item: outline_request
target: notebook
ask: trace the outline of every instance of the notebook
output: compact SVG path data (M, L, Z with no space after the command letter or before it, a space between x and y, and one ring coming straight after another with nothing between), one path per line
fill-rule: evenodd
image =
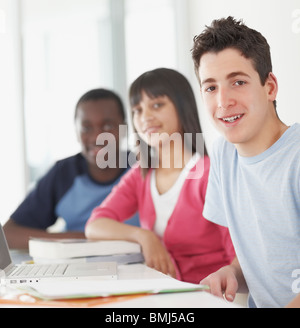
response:
M46 282L62 280L94 280L113 279L117 279L117 262L98 262L84 263L62 264L64 263L56 264L22 264L16 265L12 262L4 232L1 223L0 225L0 280L1 284L35 284L41 282Z

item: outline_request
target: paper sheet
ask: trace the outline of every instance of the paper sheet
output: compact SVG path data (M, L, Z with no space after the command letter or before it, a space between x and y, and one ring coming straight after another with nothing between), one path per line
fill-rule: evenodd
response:
M144 294L148 293L152 294L161 293L179 292L190 291L203 290L207 289L207 286L187 283L169 278L171 279L152 279L124 280L102 281L58 282L45 283L41 282L33 286L19 286L20 289L36 297L47 300L76 298L97 297L104 297L116 295Z

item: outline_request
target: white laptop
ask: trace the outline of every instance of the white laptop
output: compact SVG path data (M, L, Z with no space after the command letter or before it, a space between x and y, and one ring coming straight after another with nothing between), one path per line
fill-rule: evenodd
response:
M12 262L7 242L3 230L1 223L0 226L0 280L1 284L35 284L39 282L48 282L56 280L90 280L117 279L117 262L99 262L63 264L26 264L14 265Z

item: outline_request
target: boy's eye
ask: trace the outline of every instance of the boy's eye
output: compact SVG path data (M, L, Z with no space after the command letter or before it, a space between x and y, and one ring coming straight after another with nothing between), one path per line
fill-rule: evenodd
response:
M90 126L81 126L81 132L86 133L90 132L92 129Z
M133 115L136 114L140 113L141 112L141 108L139 107L135 107L131 109L133 110L132 111Z
M113 130L114 126L114 125L110 123L107 123L103 125L102 130L108 132L106 131L110 131Z
M244 81L238 80L240 81L237 81L233 84L240 86L246 84L246 82Z
M215 90L216 88L217 87L211 86L205 89L206 92L211 92Z

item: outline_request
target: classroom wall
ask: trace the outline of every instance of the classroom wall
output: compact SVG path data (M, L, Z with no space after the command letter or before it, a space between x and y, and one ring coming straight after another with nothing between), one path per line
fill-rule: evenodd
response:
M205 25L210 25L211 20L231 15L238 19L242 18L247 25L261 32L267 39L270 45L273 62L273 71L277 78L279 83L278 104L278 113L281 120L287 124L292 124L295 122L300 122L300 113L298 99L300 92L300 84L299 80L300 72L300 0L290 0L286 1L278 0L253 0L249 1L231 0L216 0L210 3L206 1L193 0L189 0L189 14L190 16L189 37L192 41L193 36L199 34L203 29ZM198 83L194 78L193 85L196 91L200 109L200 114L203 124L203 128L209 149L214 139L218 134L212 126L202 105L198 90L199 88Z
M1 154L0 165L0 222L4 222L12 209L17 205L24 195L26 176L24 160L24 133L22 123L22 79L20 65L21 67L21 57L19 33L20 23L18 17L19 10L18 1L14 0L0 0L0 150Z
M198 82L195 76L190 51L193 44L193 37L201 32L214 19L231 15L237 18L242 18L247 25L262 32L270 43L273 60L273 71L279 80L278 112L281 119L288 124L300 121L300 112L296 98L300 93L300 84L298 80L300 68L300 0L250 0L217 0L210 2L203 0L172 0L180 9L177 14L176 35L178 59L177 67L192 83L197 98L202 125L208 148L210 150L213 142L218 134L211 123L201 100ZM22 122L23 118L23 101L22 68L20 4L22 0L0 0L0 111L1 117L0 140L1 157L0 166L0 222L5 222L11 212L22 199L25 194L27 185L27 175L24 152L25 146L24 134Z

